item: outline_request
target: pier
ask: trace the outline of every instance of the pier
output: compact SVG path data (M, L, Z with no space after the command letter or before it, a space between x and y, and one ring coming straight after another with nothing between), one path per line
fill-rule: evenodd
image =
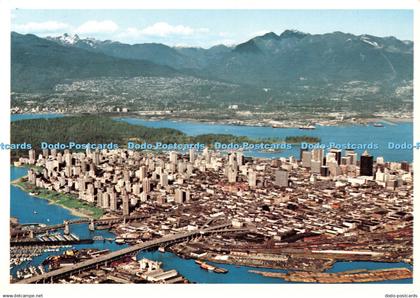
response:
M83 239L61 240L50 240L44 241L36 239L37 240L33 240L11 241L9 246L13 247L32 246L30 247L41 246L61 246L79 244L91 244L95 241L92 239Z
M47 232L50 232L62 229L65 231L65 234L69 234L71 225L80 224L89 224L89 230L91 231L95 230L95 225L104 225L108 224L108 225L135 220L143 219L143 216L124 216L106 219L100 219L96 220L89 218L83 218L72 220L66 220L61 224L51 225L43 227L37 226L31 229L25 229L21 230L11 231L11 237L19 237L24 236L28 234L39 234ZM35 223L30 225L36 225Z
M285 273L254 270L249 271L263 276L268 277L280 278L290 282L319 283L355 283L374 282L390 280L408 279L412 277L412 272L406 268L392 268L390 269L368 270L357 270L334 273L301 272L293 272Z

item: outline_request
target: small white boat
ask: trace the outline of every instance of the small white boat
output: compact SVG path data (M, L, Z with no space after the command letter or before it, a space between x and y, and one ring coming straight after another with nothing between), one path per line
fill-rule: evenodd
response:
M304 130L314 130L315 128L315 126L311 125L307 125L309 126L303 126L299 127L299 129Z
M124 244L125 243L125 239L123 238L116 238L115 241L115 243L120 244Z

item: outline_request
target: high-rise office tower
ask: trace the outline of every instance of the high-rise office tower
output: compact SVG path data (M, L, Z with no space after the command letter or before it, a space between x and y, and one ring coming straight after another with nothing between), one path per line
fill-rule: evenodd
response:
M128 216L130 214L129 205L129 198L127 193L124 189L121 195L122 197L123 216Z
M369 154L366 149L365 152L361 155L360 164L360 175L363 176L373 176L373 156L369 155Z
M309 150L300 148L300 156L299 160L302 161L303 161L303 152L307 152Z
M150 183L150 179L148 178L144 178L142 182L143 190L144 193L148 194L150 192L151 188Z
M162 173L160 177L160 183L162 187L164 187L168 186L168 174L164 173Z
M319 174L321 170L322 161L312 160L311 161L311 172L313 173L317 173Z
M322 162L324 156L323 149L321 148L316 148L312 150L312 160L313 160L317 161Z
M99 165L100 161L100 152L98 151L94 151L92 155L92 159L94 164L97 165Z
M243 152L239 151L239 153L238 151L236 155L237 163L240 166L244 164L244 159Z
M117 210L117 197L116 193L112 191L113 192L109 194L109 200L110 210L115 211Z
M310 168L311 167L312 153L309 151L302 151L301 154L302 166L306 168Z
M181 204L185 202L189 202L190 200L190 192L188 190L176 189L175 191L175 195L174 200L176 203Z
M178 156L177 152L171 151L173 152L170 152L169 158L171 163L173 164L177 164Z
M248 179L249 187L251 188L255 188L256 186L257 179L256 178L256 172L252 171L251 170L248 174Z
M137 172L136 170L135 176L140 180L142 181L145 177L146 179L146 168L145 166L141 166L139 170Z
M29 152L29 164L35 164L36 158L36 153L34 149L30 149Z
M105 192L105 193L102 194L102 199L101 204L102 202L102 208L107 209L109 208L109 194Z
M351 157L347 156L343 156L345 157L341 157L341 164L344 165L350 165L351 163Z
M352 150L346 150L346 156L349 157L350 157L350 164L353 165L357 165L357 153L356 153Z
M237 182L237 173L238 175L237 169L231 166L227 166L226 173L228 178L228 182L230 183L234 183Z
M340 149L332 148L330 151L331 154L332 152L335 156L335 160L336 160L339 166L341 163L342 150Z
M325 177L329 176L329 167L327 166L322 166L321 169L321 176L324 177Z
M189 159L190 163L194 163L195 161L195 150L196 149L193 148L189 149Z
M275 184L278 186L283 187L287 187L288 185L288 178L289 176L287 171L281 170L276 170L275 175Z

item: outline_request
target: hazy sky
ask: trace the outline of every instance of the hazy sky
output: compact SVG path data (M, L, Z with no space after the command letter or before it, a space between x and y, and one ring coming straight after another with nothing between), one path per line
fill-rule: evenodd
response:
M358 35L363 34L369 34L379 36L394 36L400 39L407 40L413 40L413 14L411 10L12 10L12 30L22 33L31 33L41 36L54 36L66 33L77 34L82 37L93 37L99 39L108 39L131 43L157 42L175 46L193 46L208 47L218 44L237 44L257 35L272 31L278 34L287 29L294 29L313 34L341 31Z

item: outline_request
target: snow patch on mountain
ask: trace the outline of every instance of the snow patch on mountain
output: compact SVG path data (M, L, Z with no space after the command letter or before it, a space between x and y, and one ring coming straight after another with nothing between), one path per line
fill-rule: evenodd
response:
M369 37L365 36L361 36L361 41L362 41L376 48L382 48L382 46L381 46L376 42L369 39Z
M95 47L99 41L94 38L83 38L85 39L80 38L77 34L73 34L64 33L64 34L60 36L52 37L48 36L47 39L60 43L60 44L72 46L78 43L83 43L91 47Z

